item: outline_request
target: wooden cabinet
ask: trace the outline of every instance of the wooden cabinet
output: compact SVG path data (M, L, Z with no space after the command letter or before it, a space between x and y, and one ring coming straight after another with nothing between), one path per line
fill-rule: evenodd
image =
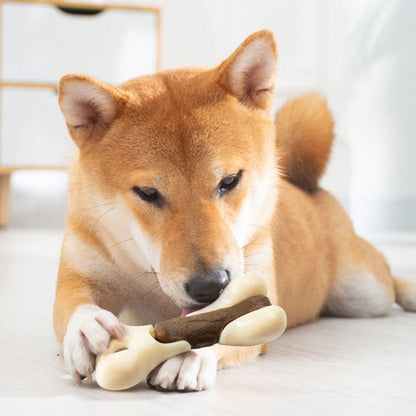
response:
M4 88L2 92L2 107L1 142L1 167L54 167L65 166L73 146L72 142L68 136L63 116L57 104L57 95L55 89L39 88Z
M7 224L7 205L10 174L17 169L64 168L71 152L72 143L67 133L65 124L57 103L56 86L61 76L73 72L87 73L106 82L118 83L136 76L155 72L160 66L160 13L158 8L86 3L46 0L0 0L0 226Z

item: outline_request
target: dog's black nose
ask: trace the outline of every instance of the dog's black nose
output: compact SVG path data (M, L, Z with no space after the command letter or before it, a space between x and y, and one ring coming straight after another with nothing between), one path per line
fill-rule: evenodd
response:
M192 299L200 303L211 303L217 299L221 293L223 289L227 286L230 281L229 272L221 268L219 268L200 274L194 277L185 285L185 289Z

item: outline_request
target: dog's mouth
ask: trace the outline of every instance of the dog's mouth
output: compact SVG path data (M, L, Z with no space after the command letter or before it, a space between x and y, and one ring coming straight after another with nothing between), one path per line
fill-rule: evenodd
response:
M204 305L190 307L188 308L183 308L181 313L181 317L187 316L189 314L200 310L208 306L208 304L204 304Z
M188 306L182 307L181 314L180 316L182 317L187 316L187 315L201 310L211 305L211 304L216 302L218 298L211 302L196 304L195 304ZM220 296L224 290L223 288L220 293Z

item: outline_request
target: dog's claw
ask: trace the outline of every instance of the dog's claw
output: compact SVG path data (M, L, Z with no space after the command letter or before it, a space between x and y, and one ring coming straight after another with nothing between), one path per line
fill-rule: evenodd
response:
M87 370L86 373L86 377L88 381L92 381L92 374L90 370Z

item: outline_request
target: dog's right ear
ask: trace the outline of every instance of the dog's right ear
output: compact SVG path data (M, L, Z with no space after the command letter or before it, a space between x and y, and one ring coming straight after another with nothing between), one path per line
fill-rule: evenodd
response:
M102 138L115 120L121 113L126 103L126 98L116 87L99 81L89 76L78 74L71 74L63 77L60 81L58 89L59 95L59 104L65 117L69 132L71 136L80 149L88 142L92 142Z

